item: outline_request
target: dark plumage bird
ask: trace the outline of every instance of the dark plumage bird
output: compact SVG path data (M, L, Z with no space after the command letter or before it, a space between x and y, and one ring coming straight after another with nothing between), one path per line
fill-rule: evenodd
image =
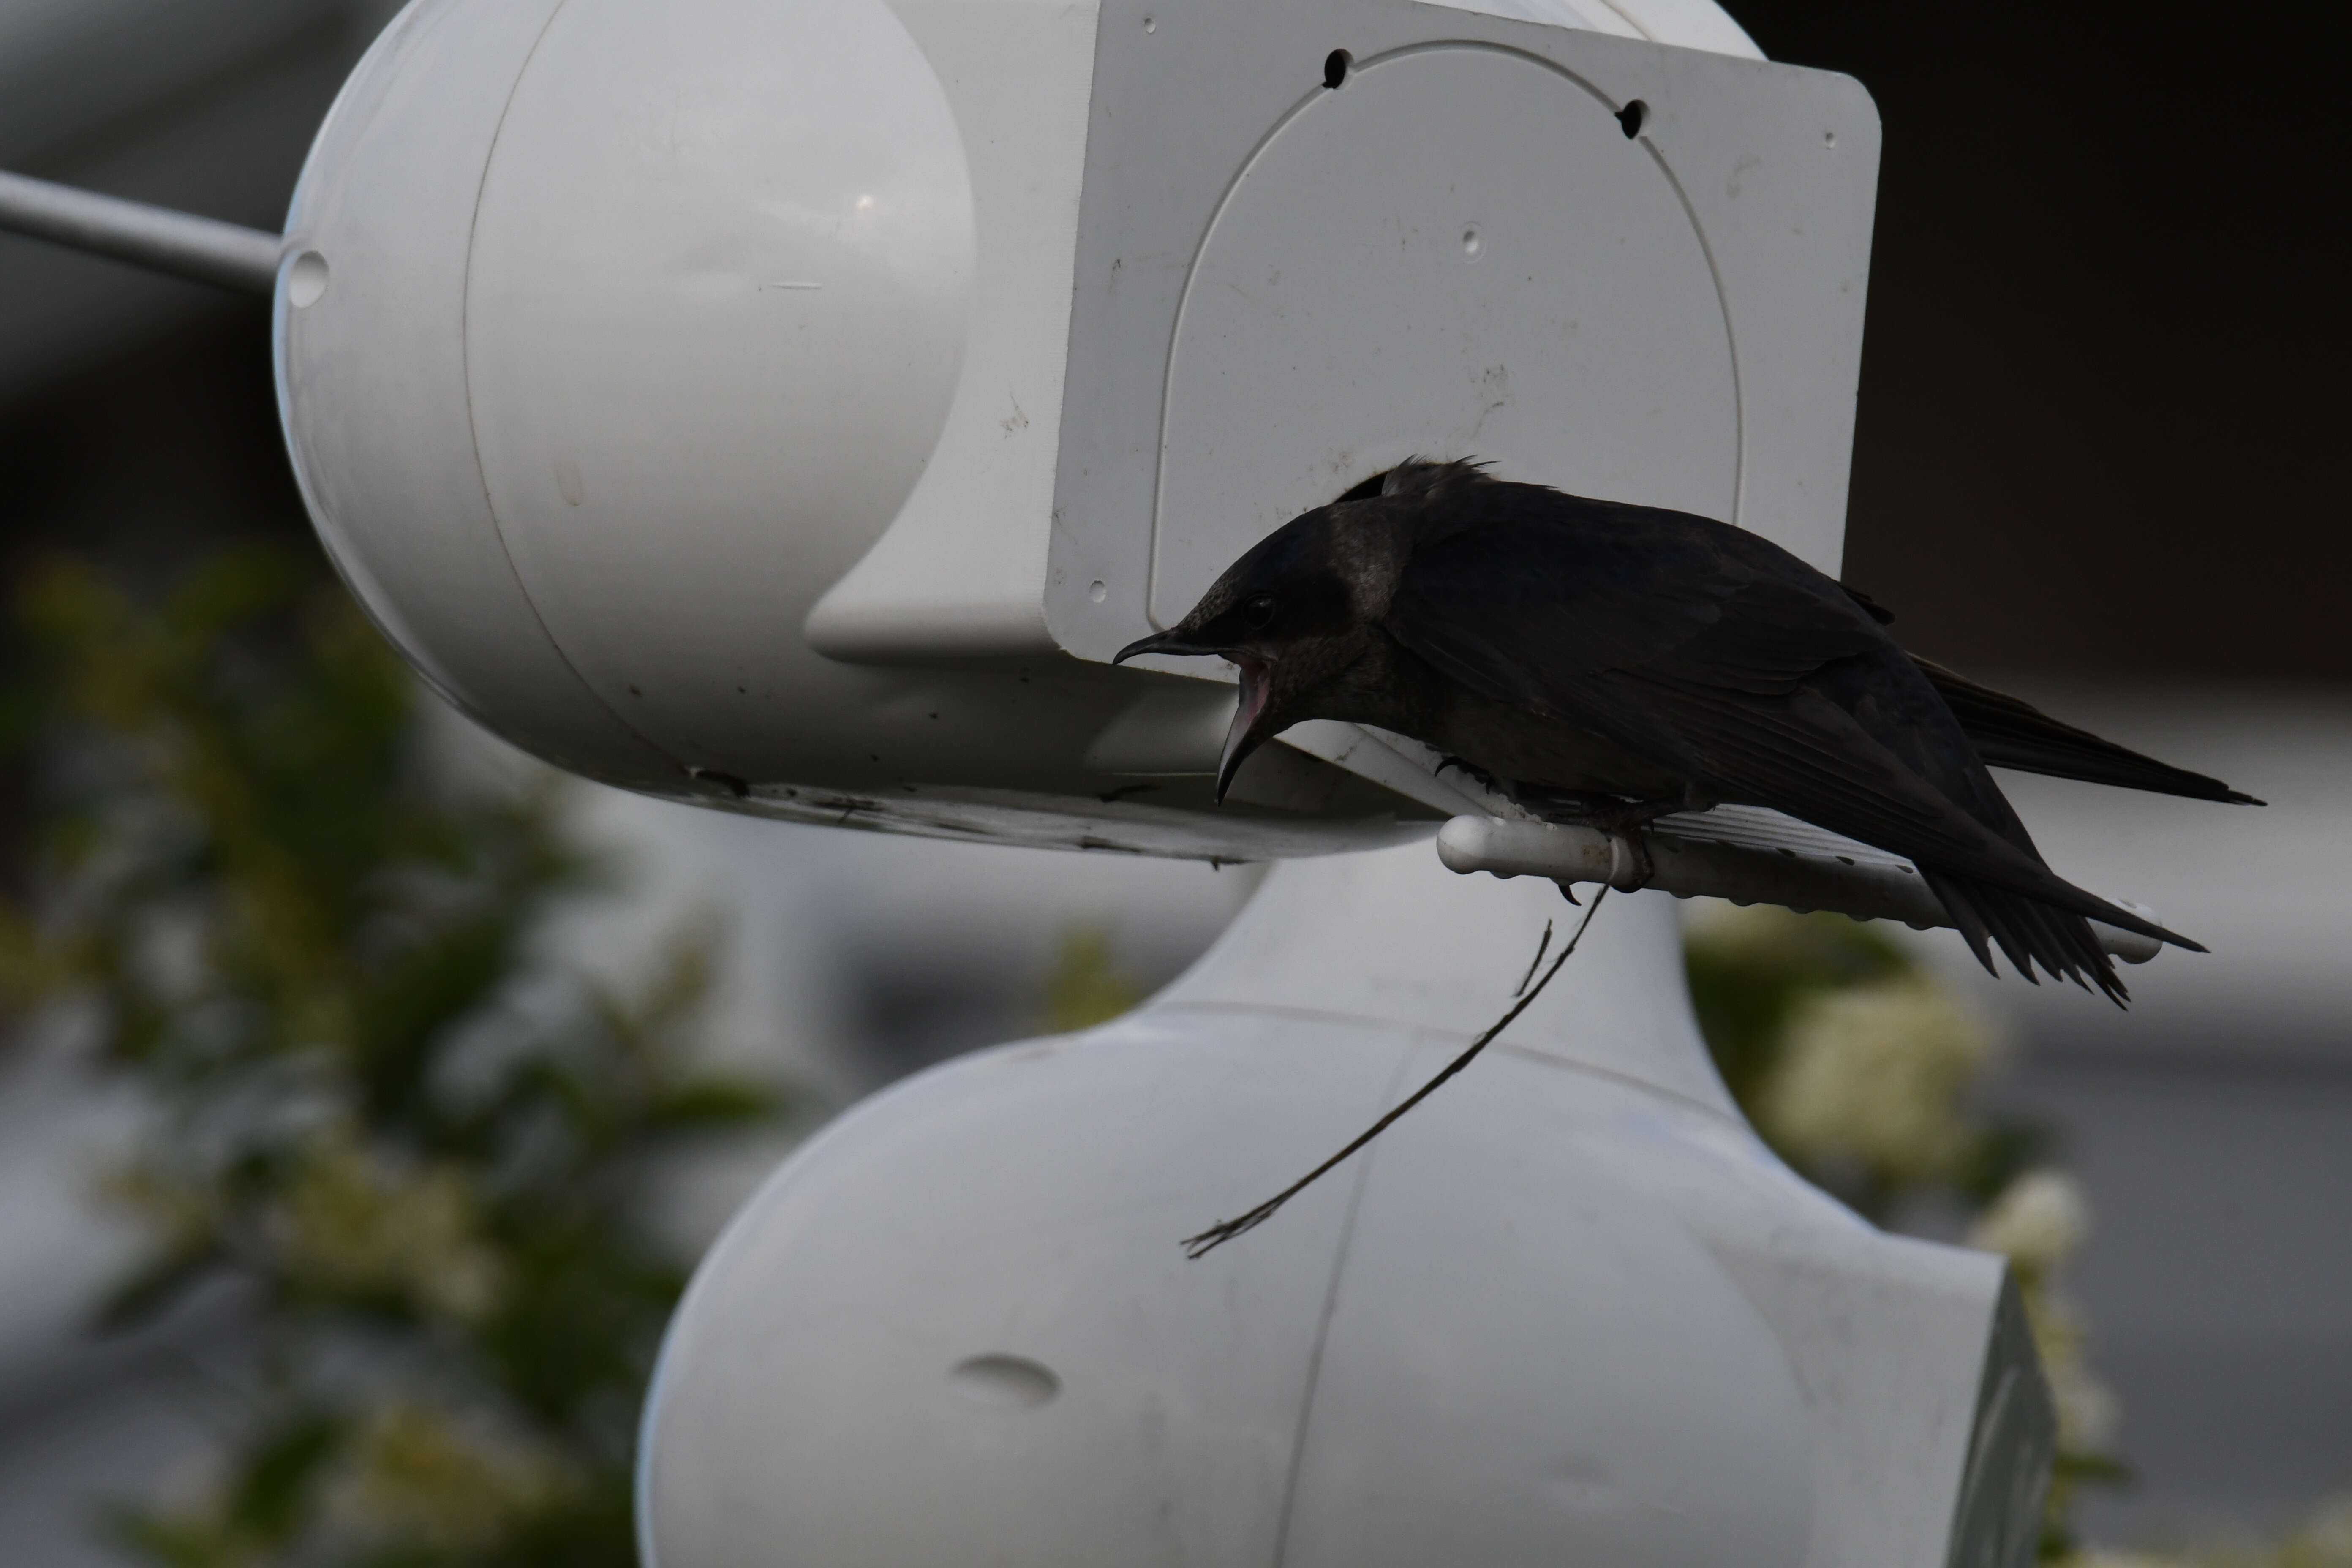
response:
M1417 739L1474 768L1541 814L1623 831L1664 814L1733 802L1769 807L1912 859L1988 970L1994 944L2030 980L2036 965L2124 1001L2126 994L2085 917L2200 952L2199 944L2067 883L2049 869L1986 763L2216 800L2250 800L2218 782L2142 757L1908 655L1884 628L1885 612L1762 537L1686 513L1591 500L1493 478L1474 463L1403 464L1276 530L1228 569L1178 626L1120 652L1222 656L1241 669L1241 699L1217 775L1220 798L1244 758L1286 727L1313 718L1369 723Z

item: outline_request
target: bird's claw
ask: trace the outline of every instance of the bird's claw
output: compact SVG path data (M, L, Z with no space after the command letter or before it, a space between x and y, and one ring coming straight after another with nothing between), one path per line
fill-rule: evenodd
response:
M1494 774L1462 757L1449 754L1441 758L1433 772L1433 775L1441 775L1449 768L1461 773L1488 792L1508 795L1508 792Z

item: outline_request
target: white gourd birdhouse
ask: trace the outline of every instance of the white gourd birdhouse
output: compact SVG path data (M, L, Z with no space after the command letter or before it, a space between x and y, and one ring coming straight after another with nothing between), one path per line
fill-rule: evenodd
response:
M788 819L1029 845L1286 863L1201 966L1129 1020L952 1063L860 1106L790 1160L732 1223L681 1306L646 1415L639 1520L648 1564L1284 1563L2021 1564L2031 1559L2052 1432L2047 1398L1997 1259L1878 1235L1796 1180L1755 1141L1708 1066L1684 994L1670 899L1614 897L1559 982L1475 1068L1264 1228L1194 1263L1176 1240L1266 1195L1408 1091L1496 1014L1559 902L1548 882L1454 879L1423 842L1466 798L1412 748L1340 724L1303 725L1252 760L1223 808L1210 795L1231 689L1199 669L1110 668L1116 648L1178 618L1222 567L1277 523L1410 455L1486 458L1505 476L1735 521L1833 571L1841 540L1879 132L1867 95L1847 78L1769 64L1705 0L416 0L364 59L321 131L290 213L275 329L289 448L321 536L371 614L438 690L492 729L565 767L635 790Z

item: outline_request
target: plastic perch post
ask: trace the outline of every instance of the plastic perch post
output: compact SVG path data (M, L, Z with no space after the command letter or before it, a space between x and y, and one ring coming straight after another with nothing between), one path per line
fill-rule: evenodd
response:
M208 218L98 194L6 172L0 172L0 230L28 236L206 284L268 297L273 292L283 247L280 236Z
M1942 905L1911 865L1874 851L1843 855L1727 842L1701 836L1701 817L1678 819L1692 826L1686 831L1644 830L1642 835L1651 866L1643 880L1639 856L1626 839L1591 827L1465 815L1451 818L1438 835L1438 856L1456 873L1485 871L1502 877L1538 876L1559 881L1603 883L1625 891L1646 885L1683 897L1712 896L1738 904L1772 903L1800 911L1832 910L1860 919L1892 919L1920 929L1952 925ZM2158 942L2093 921L2093 930L2104 950L2127 963L2145 963L2160 948ZM2126 904L2153 919L2155 911Z

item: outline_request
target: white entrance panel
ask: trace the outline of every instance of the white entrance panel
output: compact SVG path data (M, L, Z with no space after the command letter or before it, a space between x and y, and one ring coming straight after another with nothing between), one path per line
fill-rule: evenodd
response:
M1508 477L1728 519L1738 504L1738 405L1730 333L1702 238L1652 144L1631 137L1606 100L1555 66L1510 50L1457 46L1415 48L1349 67L1340 89L1318 92L1270 135L1223 202L1184 289L1170 366L1151 580L1151 619L1162 627L1178 620L1221 570L1274 528L1407 456L1481 458Z
M1204 0L1180 7L1105 6L1097 28L1094 100L1076 244L1068 366L1044 577L1044 623L1059 648L1097 660L1186 611L1198 589L1264 532L1409 453L1486 458L1501 474L1737 521L1832 570L1842 538L1878 148L1875 110L1851 79L1718 53L1737 37L1719 14L1690 34L1652 17L1647 39L1608 7L1526 4L1474 8L1364 0ZM893 595L923 593L915 563L958 554L952 531L925 531L919 553L895 530L827 599L811 629L825 641L866 617L876 650Z

